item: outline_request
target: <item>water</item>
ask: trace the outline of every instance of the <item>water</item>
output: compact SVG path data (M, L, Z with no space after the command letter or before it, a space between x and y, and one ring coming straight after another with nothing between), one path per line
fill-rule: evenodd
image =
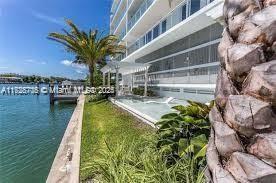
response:
M23 96L4 96L0 94L0 183L36 183L45 182L60 142L75 107L75 104L56 104L53 106L49 106L49 96L45 95L35 96L31 95ZM3 85L0 85L0 90L2 89Z

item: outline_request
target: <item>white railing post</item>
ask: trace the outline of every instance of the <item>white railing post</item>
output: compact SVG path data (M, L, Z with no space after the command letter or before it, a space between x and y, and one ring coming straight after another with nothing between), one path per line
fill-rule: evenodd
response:
M131 93L133 90L133 80L134 82L133 72L131 75Z
M119 67L117 64L115 70L116 68L116 97L120 96L119 95Z
M148 79L148 67L146 67L145 74L145 79L144 92L144 97L148 96L147 95Z
M103 71L103 86L105 86L105 73Z
M111 85L110 84L111 76L109 75L111 75L109 70L108 75L108 87L110 88Z

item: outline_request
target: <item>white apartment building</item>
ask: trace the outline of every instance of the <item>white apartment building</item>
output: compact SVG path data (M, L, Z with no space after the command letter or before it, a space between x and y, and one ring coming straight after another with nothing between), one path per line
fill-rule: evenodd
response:
M221 23L224 0L114 0L111 8L110 27L110 33L119 36L121 42L118 44L124 44L127 48L125 54L112 59L129 65L137 63L150 65L146 75L144 70L138 70L134 73L122 73L121 87L127 87L132 86L136 87L145 85L145 76L147 79L149 88L161 96L190 99L202 101L208 101L212 99L214 94L215 84L219 66L219 60L217 50L218 45L222 36L223 27Z

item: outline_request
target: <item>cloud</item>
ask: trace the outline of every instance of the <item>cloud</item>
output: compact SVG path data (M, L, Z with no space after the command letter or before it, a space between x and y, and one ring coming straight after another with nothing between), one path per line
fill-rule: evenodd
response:
M75 70L77 73L81 74L85 73L83 71L79 70Z
M46 65L47 63L43 61L37 61L32 59L28 59L24 61L27 63L38 64L42 65Z
M61 64L65 65L66 66L71 66L72 65L72 61L67 60L63 60L62 62L61 60Z
M82 64L78 64L72 63L72 67L82 69L87 69L87 67L86 66Z
M64 22L63 18L58 18L49 16L45 14L35 11L31 11L31 14L36 18L43 21L50 23L52 23L63 26L65 25Z
M60 62L62 63L60 64L66 65L64 66L69 66L74 68L78 68L76 69L81 70L79 69L83 70L87 69L87 67L85 65L81 64L77 64L73 63L73 61L68 60L64 60Z
M8 67L2 66L0 66L0 70L4 70L8 69Z

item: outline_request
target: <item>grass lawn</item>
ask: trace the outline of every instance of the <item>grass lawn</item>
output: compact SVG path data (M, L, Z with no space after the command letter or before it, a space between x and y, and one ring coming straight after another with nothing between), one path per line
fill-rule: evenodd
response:
M81 159L80 176L81 180L87 180L93 178L93 170L89 168L92 163L99 157L102 150L106 150L108 148L106 144L110 145L118 143L124 140L132 141L141 136L154 133L154 129L147 125L139 121L134 117L118 108L111 103L105 100L98 102L85 103L82 130L81 155Z

